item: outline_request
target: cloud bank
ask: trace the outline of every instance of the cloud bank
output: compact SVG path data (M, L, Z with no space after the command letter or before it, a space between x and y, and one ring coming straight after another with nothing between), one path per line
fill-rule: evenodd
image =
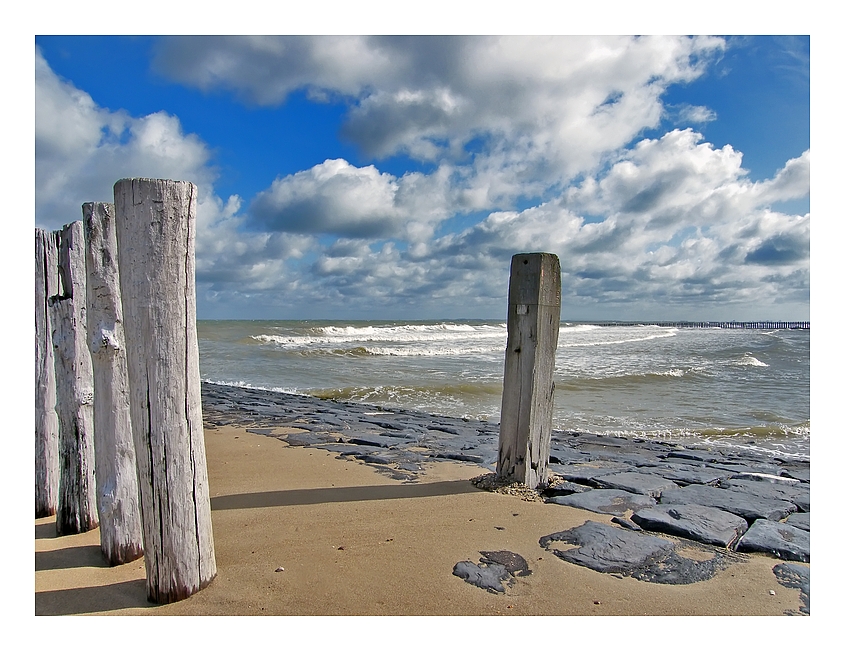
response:
M695 82L726 49L722 38L452 37L169 37L158 41L152 66L173 81L208 92L232 93L240 101L268 107L282 105L291 93L304 91L313 102L342 102L347 106L341 134L361 152L363 163L332 157L311 168L280 176L253 197L217 197L211 147L197 135L184 133L177 116L160 113L136 117L98 107L86 93L56 75L36 50L36 203L38 224L54 228L74 219L66 206L110 198L111 185L122 176L188 178L200 186L197 280L201 317L400 318L499 317L504 313L509 257L520 251L556 252L562 262L564 318L729 318L752 318L780 305L806 311L809 300L809 216L778 212L780 203L809 196L809 151L787 162L772 178L752 183L742 165L742 153L727 145L717 149L697 129L719 117L707 106L665 106L662 99L670 85ZM654 137L642 137L668 117L684 125ZM383 171L399 156L414 162L404 173Z

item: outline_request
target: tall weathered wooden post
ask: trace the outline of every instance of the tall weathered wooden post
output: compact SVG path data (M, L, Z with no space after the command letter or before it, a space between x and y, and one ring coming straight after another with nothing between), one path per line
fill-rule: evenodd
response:
M119 565L139 558L143 553L143 544L134 442L132 436L129 408L129 391L117 255L117 247L113 203L85 203L82 207L86 244L87 290L87 328L93 367L94 401L94 442L101 549L106 560L112 565Z
M533 488L546 482L551 439L555 356L559 332L561 297L560 264L557 256L547 253L514 254L511 262L507 326L508 330L500 427L497 475L500 479L512 480Z
M168 603L184 599L209 584L216 575L210 504L202 422L198 347L196 328L195 265L196 186L190 182L144 179L122 179L114 185L120 283L122 297L130 392L130 411L135 444L141 502L148 600L158 603Z
M59 453L60 475L56 526L58 535L82 533L98 526L96 499L93 418L93 378L92 365L87 339L85 247L83 225L79 220L63 227L59 234L58 251L58 265L61 293L50 298L56 373L56 409L59 420Z
M35 518L45 517L56 514L59 476L58 436L59 428L56 410L56 383L50 312L48 301L50 297L58 293L58 269L56 233L35 228L36 257L35 270L35 333L36 339L35 352Z

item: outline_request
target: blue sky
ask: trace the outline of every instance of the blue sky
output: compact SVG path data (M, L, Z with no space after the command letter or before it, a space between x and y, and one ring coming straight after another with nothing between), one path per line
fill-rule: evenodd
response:
M503 318L510 256L521 251L551 251L561 257L564 319L809 319L810 37L166 37L35 37L35 225L52 229L79 218L83 201L110 201L113 182L128 175L188 179L198 184L197 294L199 318Z

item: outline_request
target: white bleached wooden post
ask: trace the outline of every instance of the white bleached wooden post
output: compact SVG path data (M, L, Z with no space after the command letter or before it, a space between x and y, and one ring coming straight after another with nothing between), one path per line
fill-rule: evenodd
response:
M529 253L514 255L511 262L508 315L508 338L506 351L497 472L498 478L512 480L533 488L546 482L551 438L554 385L553 377L559 330L561 297L560 264L557 256L547 253Z
M182 600L209 584L216 575L209 494L202 422L198 349L196 327L195 269L196 186L190 182L145 179L122 179L114 185L119 267L130 390L130 412L135 443L141 501L148 599L159 604Z
M84 203L82 207L86 244L87 292L87 328L93 367L94 405L94 441L101 551L111 566L118 565L140 558L143 548L135 452L129 413L129 392L119 279L113 203Z
M85 246L82 221L77 221L63 227L60 232L58 246L58 266L61 292L50 299L56 374L56 409L59 421L59 459L60 471L56 526L58 535L82 533L98 526L96 495L93 420L93 375L86 330Z
M50 312L48 301L50 297L58 293L57 233L35 228L36 257L35 270L35 360L35 518L50 516L56 514L59 472L58 437L59 426L56 410L56 384Z

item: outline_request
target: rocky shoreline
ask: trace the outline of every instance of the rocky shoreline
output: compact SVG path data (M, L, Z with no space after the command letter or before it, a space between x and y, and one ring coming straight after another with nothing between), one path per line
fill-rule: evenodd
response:
M762 553L783 561L772 568L781 585L801 591L802 614L809 614L810 510L810 462L732 448L706 448L653 440L604 436L555 430L551 444L549 485L539 492L523 489L525 497L612 516L611 524L589 521L580 527L544 536L538 543L564 561L648 582L682 584L706 579L749 553ZM318 447L367 464L398 481L417 482L427 461L450 460L474 464L488 471L474 481L481 488L519 492L519 487L497 486L492 474L498 453L498 424L293 395L253 389L202 383L204 425L209 428L231 424L246 426L250 432L281 439L293 446ZM477 565L465 561L456 565L455 574L484 588L503 592L514 573L497 560L512 552L485 552Z

